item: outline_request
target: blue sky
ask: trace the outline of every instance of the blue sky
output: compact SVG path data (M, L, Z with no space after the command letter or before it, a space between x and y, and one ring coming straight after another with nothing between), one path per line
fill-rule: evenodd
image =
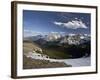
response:
M41 11L27 10L23 10L23 22L24 36L30 36L40 34L46 34L54 32L58 33L62 33L71 34L69 33L78 34L90 34L91 27L90 23L91 25L91 14L87 13L81 13L65 12L57 12L45 11Z

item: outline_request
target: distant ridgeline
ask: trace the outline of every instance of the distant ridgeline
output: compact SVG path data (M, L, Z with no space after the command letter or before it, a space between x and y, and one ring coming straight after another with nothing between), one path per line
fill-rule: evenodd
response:
M52 58L62 59L69 58L74 58L87 57L91 55L91 39L90 35L86 34L70 34L66 35L56 34L49 34L47 35L39 35L27 37L24 38L24 42L31 42L36 44L41 48L43 52L42 54L45 54Z

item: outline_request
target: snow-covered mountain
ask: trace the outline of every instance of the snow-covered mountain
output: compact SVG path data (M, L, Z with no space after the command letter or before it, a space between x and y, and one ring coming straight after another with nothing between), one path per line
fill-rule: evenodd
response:
M66 36L62 38L63 39L59 42L61 43L65 43L72 44L76 45L81 44L90 40L90 36L89 35L79 34L72 34L74 35L70 34Z
M51 33L45 36L45 38L46 41L55 41L61 38L62 37L61 34L55 33Z
M56 49L62 52L62 53L70 55L69 58L79 58L85 56L85 57L90 56L91 52L90 53L91 49L90 47L91 43L91 39L90 35L86 34L66 34L64 35L56 33L49 33L51 34L42 35L38 35L27 37L24 38L24 41L29 42L31 41L32 42L36 44L41 46L42 47L47 49L48 47L48 49L51 48L54 50Z
M42 40L44 43L44 41L47 42L54 41L58 41L60 45L61 44L66 44L66 43L70 45L72 45L70 44L76 45L84 43L91 40L89 39L91 38L90 35L86 34L69 34L63 35L59 33L50 33L46 35L41 35L33 36L25 38L23 39L26 40L39 41L41 42L42 44ZM40 40L41 40L41 41L40 41Z

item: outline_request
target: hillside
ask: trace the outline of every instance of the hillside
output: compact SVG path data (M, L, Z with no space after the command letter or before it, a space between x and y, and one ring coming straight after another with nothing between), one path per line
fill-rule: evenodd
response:
M25 53L32 52L37 49L38 50L42 49L39 47L40 46L35 43L31 41L23 41L23 52Z
M54 46L50 47L49 45L44 46L46 45L42 46L40 45L39 47L39 45L35 43L30 41L31 42L24 41L23 46L23 50L24 54L28 54L30 52L36 51L38 53L47 55L51 58L60 59L66 58L65 59L69 57L69 55L67 55L66 51L62 48L61 50L61 47L52 47ZM40 46L41 46L41 47L40 48Z
M33 42L29 41L24 41L23 44L23 52L24 50L23 57L23 69L27 69L40 68L48 68L63 67L71 67L71 65L66 64L63 62L54 62L56 61L52 62L48 61L50 60L46 60L42 59L44 60L39 59L35 59L30 57L28 57L30 52L36 52L38 53L36 54L40 53L38 54L44 54L50 56L52 58L62 58L61 53L59 51L54 50L55 51L51 50L51 51L47 49L42 48L41 50L40 46ZM59 52L59 56L58 53L58 51ZM63 57L65 56L64 54ZM33 54L35 53L31 53Z
M35 59L27 58L25 55L24 57L23 60L24 58L23 63L23 69L28 69L41 68L50 68L63 67L71 67L71 65L68 65L63 62L51 62L48 60L43 60Z

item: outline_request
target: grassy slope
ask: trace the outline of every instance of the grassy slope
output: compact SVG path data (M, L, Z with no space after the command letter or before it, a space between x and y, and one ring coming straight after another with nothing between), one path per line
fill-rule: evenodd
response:
M52 58L59 59L65 59L69 57L70 56L66 54L68 53L66 53L63 51L62 51L59 49L51 48L53 49L48 48L44 48L43 50L45 54L46 54Z
M32 52L34 49L35 48L37 47L40 48L39 45L36 44L32 42L23 42L23 52L25 53Z
M64 52L65 51L58 48L53 48L41 47L42 48L43 52L43 53L40 54L45 54L49 56L51 58L61 59L68 58L70 56L66 54L68 53ZM39 49L40 47L38 44L31 42L24 42L23 47L24 47L23 50L24 53L32 52L34 49L34 48L38 47Z
M71 67L71 65L66 64L62 62L51 62L47 60L40 60L36 59L38 60L34 59L28 58L25 56L23 56L23 69L28 69L41 68L50 68L63 67ZM61 58L65 56L66 58L65 54L62 54L61 50L59 53L59 51L55 49L43 48L43 53L40 54L46 54L52 58ZM24 54L30 52L31 52L35 49L33 48L38 48L36 47L40 48L40 46L32 42L24 42L23 44L23 48Z

